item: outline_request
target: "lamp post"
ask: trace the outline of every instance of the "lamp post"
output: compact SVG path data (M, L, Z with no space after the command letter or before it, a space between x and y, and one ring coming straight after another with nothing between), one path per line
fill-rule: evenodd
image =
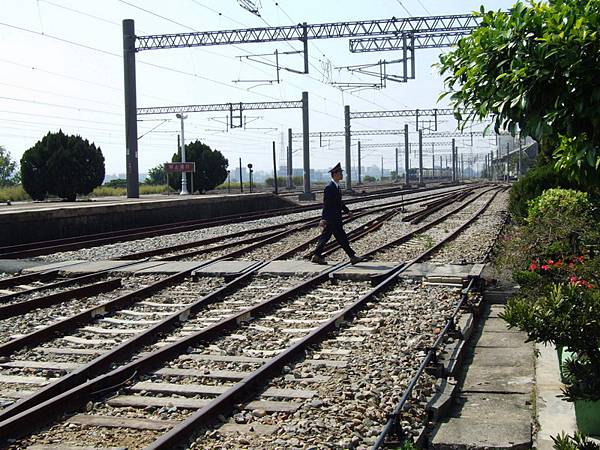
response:
M230 178L230 170L227 170L228 186L228 191L229 195L231 193Z
M250 193L252 193L253 184L252 181L252 168L253 166L250 162L247 166L249 170L249 181Z
M184 120L188 116L181 114L177 113L175 116L181 120L181 162L184 163L186 162L185 148L184 131ZM182 177L181 190L180 195L189 195L187 187L187 180L186 173L182 171Z

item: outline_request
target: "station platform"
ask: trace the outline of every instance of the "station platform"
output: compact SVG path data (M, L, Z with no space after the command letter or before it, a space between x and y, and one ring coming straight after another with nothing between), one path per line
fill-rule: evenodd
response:
M297 206L292 200L269 193L255 193L251 194L213 194L180 196L176 195L146 196L137 199L119 198L100 198L89 201L67 202L23 202L10 205L0 203L0 246L72 237L83 235L132 229L141 227L167 224L189 220L208 219L235 214L266 211Z

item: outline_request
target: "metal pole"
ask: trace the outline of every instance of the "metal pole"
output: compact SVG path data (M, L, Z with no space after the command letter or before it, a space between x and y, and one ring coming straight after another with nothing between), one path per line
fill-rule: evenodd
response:
M440 178L442 178L444 174L443 173L443 158L441 154L439 157L440 165L439 163L440 169Z
M278 184L277 177L276 158L276 154L275 141L272 142L273 159L274 177L274 181L275 195L278 195Z
M137 114L136 81L135 44L135 32L134 21L131 19L126 19L122 21L123 39L124 75L125 128L126 148L126 164L127 198L139 198L138 150L137 129Z
M405 184L408 185L410 184L409 173L409 143L408 124L405 124L404 128L405 152Z
M231 187L230 174L230 170L227 170L228 178L228 193L231 193Z
M352 188L351 183L351 143L350 120L350 109L349 105L345 105L344 109L345 131L345 158L346 176L345 175L346 182L346 188L349 192Z
M419 130L418 136L419 166L419 185L423 184L423 147L422 130Z
M518 158L518 162L517 179L520 179L521 174L522 170L522 140L520 135L519 137L519 147Z
M309 138L309 109L308 92L304 91L302 94L302 111L303 133L303 172L304 190L300 197L301 200L315 200L315 195L311 193L310 174L310 158L309 149L310 145Z
M399 178L399 159L398 161L399 153L399 149L397 146L395 149L395 167L396 173L395 180L393 181L397 181Z
M180 119L181 123L181 146L180 148L181 162L184 163L186 162L185 146L184 131L184 120L188 117L178 113L176 117ZM188 195L189 193L187 187L187 176L185 172L182 172L181 190L180 195Z
M358 184L361 184L361 143L359 139L358 144Z
M287 169L287 188L291 190L293 186L292 178L293 174L292 163L292 130L290 127L288 130L288 134Z
M509 156L510 150L509 148L510 146L508 142L506 145L507 152L506 153L505 176L505 181L507 181L508 183L509 177Z
M384 174L384 170L383 165L384 164L383 159L384 159L382 155L381 160L381 175L380 180L383 181Z
M239 161L239 166L240 184L240 192L243 193L243 184L242 167L242 161L240 156Z
M460 158L460 180L463 181L464 179L464 162L463 158L464 154L461 153Z
M307 24L305 21L303 24L303 35L302 39L303 43L304 59L304 73L307 74L309 73L308 49L308 39Z
M435 178L435 161L434 148L434 144L432 141L432 178Z
M456 151L455 140L453 137L452 142L452 182L456 182Z

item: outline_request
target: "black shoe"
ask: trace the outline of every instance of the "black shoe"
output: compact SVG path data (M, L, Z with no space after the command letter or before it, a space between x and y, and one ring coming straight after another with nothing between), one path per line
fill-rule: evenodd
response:
M367 258L363 256L362 257L356 256L351 256L350 259L351 264L354 265L361 262L367 261Z
M327 264L326 260L321 256L315 255L313 255L311 259L311 262L318 264L323 265Z

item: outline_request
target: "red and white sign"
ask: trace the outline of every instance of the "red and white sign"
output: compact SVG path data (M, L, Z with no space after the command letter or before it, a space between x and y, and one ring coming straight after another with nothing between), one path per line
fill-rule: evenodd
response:
M195 172L195 162L187 162L183 163L179 162L174 163L165 163L164 165L166 173L183 172Z

